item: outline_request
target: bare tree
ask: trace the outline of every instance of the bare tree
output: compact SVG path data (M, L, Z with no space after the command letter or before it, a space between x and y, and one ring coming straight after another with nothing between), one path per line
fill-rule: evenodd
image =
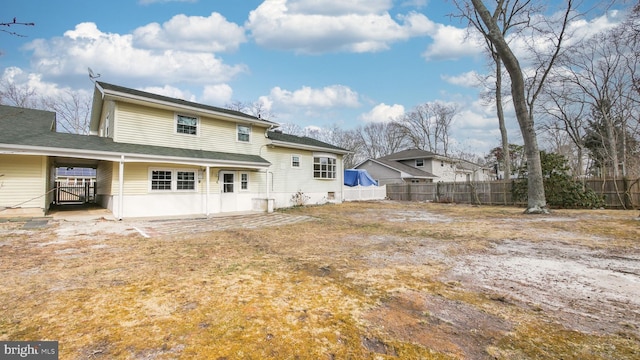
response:
M261 101L245 102L234 100L232 102L225 104L225 108L232 110L241 112L263 119L275 119L277 116Z
M383 122L369 123L364 126L358 128L357 132L360 139L362 151L364 158L379 158L396 152L407 146L407 141L404 135L403 127L395 120L390 122Z
M488 32L489 29L483 25L483 21L473 7L468 6L468 3L458 0L453 1L459 12L458 16L460 16L468 21L471 26L482 35L486 45L486 48L492 61L495 81L490 91L493 95L487 95L488 100L495 100L496 110L501 138L502 151L506 159L510 157L509 152L510 150L503 105L503 73L502 60L495 46L490 39ZM530 8L531 0L520 1L516 0L514 1L503 1L498 3L495 8L492 17L499 28L503 39L507 37L511 30L520 28L526 25L529 20L529 13L534 10ZM510 163L506 161L504 171L508 179L512 171Z
M547 136L556 139L556 150L562 147L566 150L565 138L569 139L576 151L576 155L563 153L567 159L575 159L571 161L573 174L579 177L584 175L585 166L584 162L585 152L585 141L587 121L586 105L583 99L584 95L562 77L555 75L551 80L551 84L545 90L542 103L541 101L540 112L543 120L540 127Z
M543 22L535 23L527 22L527 28L537 33L544 31L545 40L550 46L547 53L535 52L535 68L531 77L526 78L518 58L511 48L498 24L497 11L492 14L481 0L471 0L472 6L486 28L483 32L494 47L509 74L511 81L511 93L517 118L524 142L527 161L528 189L528 203L525 213L548 213L542 174L541 161L533 115L534 104L541 92L544 84L561 51L571 17L574 12L574 5L572 0L567 0L567 5L557 25L544 17L537 17ZM496 9L504 9L505 0L496 0ZM521 11L526 11L531 9L529 2L524 2Z
M446 155L449 145L451 126L453 120L458 111L457 106L438 102L426 103L417 106L403 117L398 123L403 131L404 136L412 146L418 149L427 150L435 153L442 152Z
M35 23L31 22L19 22L15 16L10 22L0 22L0 31L3 32L7 33L11 35L20 37L24 37L26 36L19 33L9 29L13 27L20 26L35 26Z
M56 113L58 131L77 134L83 134L85 135L89 133L89 127L92 103L92 98L87 94L82 92L66 90L63 94L56 96L44 99L43 102L45 108Z
M12 81L4 80L0 83L0 104L26 108L40 108L40 99L35 89L31 88L27 84L19 85Z

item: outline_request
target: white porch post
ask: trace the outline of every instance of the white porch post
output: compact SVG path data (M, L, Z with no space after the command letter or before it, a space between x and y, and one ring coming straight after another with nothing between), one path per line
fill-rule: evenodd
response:
M122 154L121 157L119 165L119 183L118 216L118 220L122 220L123 216L123 202L124 180L124 162L125 158Z
M209 216L210 214L210 167L206 165L206 199L205 203L206 209L206 216Z

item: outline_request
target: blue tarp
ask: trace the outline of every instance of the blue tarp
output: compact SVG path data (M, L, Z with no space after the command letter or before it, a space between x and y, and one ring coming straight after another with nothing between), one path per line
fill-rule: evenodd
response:
M344 171L344 185L349 186L376 186L378 185L377 181L373 179L367 171L363 169L348 169Z

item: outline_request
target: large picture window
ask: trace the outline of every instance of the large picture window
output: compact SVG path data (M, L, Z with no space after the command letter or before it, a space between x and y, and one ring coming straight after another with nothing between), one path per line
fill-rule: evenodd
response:
M250 142L250 139L251 127L246 125L237 125L237 140L243 142Z
M180 134L197 135L198 131L197 132L198 126L198 118L190 116L182 115L176 115L176 132Z
M330 157L314 156L314 178L321 179L336 179L336 159Z
M150 191L157 191L168 192L179 191L196 191L197 174L195 170L185 169L150 169Z

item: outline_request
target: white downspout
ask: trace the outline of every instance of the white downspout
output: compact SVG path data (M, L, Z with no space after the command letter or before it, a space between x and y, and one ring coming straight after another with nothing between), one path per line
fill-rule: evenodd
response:
M209 201L210 195L210 167L206 165L206 200L205 204L206 208L206 216L210 216L210 199Z
M124 155L121 155L121 157L119 165L119 189L118 210L118 220L122 220L123 216L123 202L124 180L124 163L125 159Z

